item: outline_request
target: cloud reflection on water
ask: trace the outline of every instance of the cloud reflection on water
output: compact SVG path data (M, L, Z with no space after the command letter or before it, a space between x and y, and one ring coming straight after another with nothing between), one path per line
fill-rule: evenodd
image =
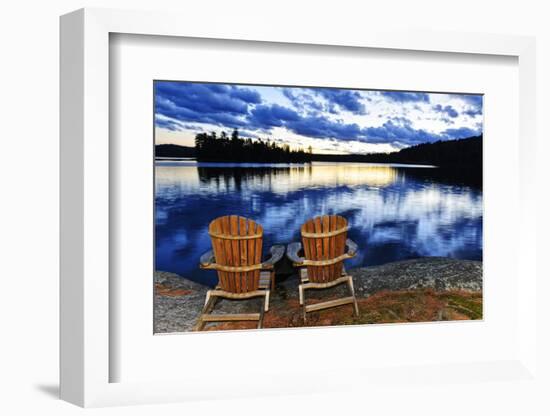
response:
M425 175L415 175L421 169L425 172L430 168L408 168L385 165L350 164L342 163L302 165L244 165L197 164L193 162L156 162L156 268L177 273L208 284L215 284L215 274L198 269L198 257L211 247L206 227L211 220L221 215L236 214L253 218L265 227L265 246L276 242L285 243L299 239L299 228L304 221L313 216L325 214L343 214L350 223L350 235L360 246L360 254L348 263L348 267L379 264L401 259L424 256L445 256L457 258L482 259L482 192L474 187L442 182Z

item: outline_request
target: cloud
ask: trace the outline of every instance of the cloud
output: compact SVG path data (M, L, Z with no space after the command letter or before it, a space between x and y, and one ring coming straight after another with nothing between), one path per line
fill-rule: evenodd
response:
M257 104L261 103L261 98L260 94L256 91L249 89L232 86L229 94L232 98L236 98L246 103L250 103Z
M404 147L427 142L432 142L474 136L481 133L468 128L448 129L441 133L430 132L426 130L413 128L411 121L403 117L396 117L385 122L382 126L361 128L360 126L354 123L344 123L340 121L334 121L321 117L305 117L284 123L284 126L296 134L315 138L326 139L336 138L337 140L356 141L375 144L384 143L391 143L397 147Z
M350 140L362 135L360 127L356 124L347 124L341 121L333 121L321 116L317 113L304 115L300 115L297 111L277 104L271 105L261 105L257 106L252 110L248 121L252 127L265 130L274 127L283 127L296 134L314 138L328 139L335 138L341 140Z
M336 121L332 121L323 117L316 116L312 117L305 117L289 122L285 125L289 130L297 134L310 137L326 139L333 138L341 140L350 140L362 135L360 127L356 123L348 124Z
M411 120L406 118L407 117L393 117L389 119L398 124L404 125L408 125L408 126L412 125L412 121Z
M258 138L260 137L256 134L252 132L247 130L240 129L238 130L240 138Z
M162 98L157 98L155 108L155 113L165 117L183 121L215 125L233 128L246 126L247 123L244 117L247 113L240 114L236 113L213 111L209 112L197 111L186 107L178 106L168 99Z
M320 96L326 99L331 106L337 105L341 109L356 114L365 114L366 110L364 105L361 101L361 95L356 91L344 90L325 88L316 88L312 90ZM332 111L335 110L333 106Z
M443 106L439 104L438 104L434 106L433 105L433 110L439 113L443 113L452 118L456 118L459 114L458 113L453 107L449 105Z
M467 110L462 113L473 118L479 115L482 115L482 111L481 108L475 109L477 108L471 108Z
M232 128L245 126L245 118L249 113L250 106L261 102L261 97L258 92L247 88L217 84L202 84L182 82L155 82L155 114L183 121L188 121L226 126Z
M286 88L281 88L281 91L285 97L286 97L291 101L293 102L296 99L297 95L294 88L288 88L284 87Z
M455 128L451 128L439 133L430 132L423 129L414 129L411 124L405 123L397 124L393 120L389 120L379 127L370 127L363 130L367 137L367 142L376 143L387 143L393 141L396 146L409 146L422 143L465 138L475 136L481 134L481 131L477 131L467 127Z
M281 127L288 121L294 121L299 120L300 117L297 112L286 107L281 106L277 104L270 105L272 106L262 105L257 106L251 111L251 115L248 119L249 123L259 128L274 127Z
M482 95L466 94L462 95L460 95L460 98L467 103L477 108L481 108L482 107L483 97Z
M168 118L165 116L159 114L155 114L155 123L156 127L162 128L170 131L174 131L191 130L196 132L199 131L204 131L203 127L199 125L187 124L176 119Z
M308 91L303 89L295 88L290 88L286 87L281 89L281 91L286 98L291 102L293 107L299 110L303 110L312 112L318 112L324 110L323 104L315 99L312 95L303 91Z
M392 120L387 120L382 126L376 127L369 127L363 130L365 131L368 142L386 143L392 141L407 145L412 145L427 142L433 142L441 139L440 135L433 133L431 133L423 129L414 129L410 123L397 123Z
M453 139L458 139L470 137L479 135L482 132L465 127L459 127L461 128L446 129L442 134L442 138L443 140L448 139L446 140Z
M483 97L482 95L461 95L460 97L468 106L466 110L462 113L472 118L482 115Z
M403 103L408 102L424 102L429 103L430 99L429 94L425 93L407 92L387 91L383 91L379 93L383 97L387 98L392 101L397 102Z
M366 114L364 99L358 91L323 88L286 88L276 87L290 102L288 107L265 99L256 89L231 85L181 82L155 82L155 126L172 131L193 130L218 126L224 129L239 128L243 137L256 137L260 134L270 134L276 128L282 128L297 135L317 139L351 141L376 144L383 143L399 148L426 142L462 138L480 134L483 126L479 123L473 128L465 126L438 131L431 131L425 128L415 128L415 123L403 109L405 103L410 103L424 111L422 120L442 121L449 125L458 119L459 114L454 106L443 104L418 107L418 104L431 102L427 93L391 92L374 92L373 96L385 97L382 103L373 103L374 107L382 105L382 113L373 114L381 125L358 124L350 114ZM471 117L481 114L482 97L471 95L449 95L465 102L465 108L456 107Z
M172 131L180 131L182 126L181 125L181 124L170 119L160 119L157 117L155 121L155 123L156 127L163 128Z

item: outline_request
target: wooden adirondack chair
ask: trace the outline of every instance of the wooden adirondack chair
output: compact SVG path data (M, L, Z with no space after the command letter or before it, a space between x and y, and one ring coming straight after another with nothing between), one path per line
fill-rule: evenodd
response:
M213 249L201 256L200 267L204 269L212 269L217 271L219 282L215 289L208 291L204 307L195 328L199 332L207 322L236 321L258 321L258 328L262 328L264 312L268 312L270 291L274 286L274 266L284 255L285 247L281 245L274 245L270 250L271 257L262 263L263 227L250 219L234 215L217 218L210 223L208 231L211 239ZM264 304L259 313L239 314L211 314L218 297L233 299L246 299L264 296Z
M357 251L357 245L347 237L348 224L344 217L335 215L330 216L326 215L308 220L301 228L302 243L296 242L289 244L287 248L287 256L296 267L300 267L300 273L299 296L302 307L304 322L306 322L306 316L308 312L349 304L353 304L354 312L357 317L359 312L354 290L352 277L345 272L343 261L350 258L354 257ZM305 290L310 289L323 289L336 286L347 283L351 296L333 300L306 305L305 298ZM304 257L299 254L303 253Z

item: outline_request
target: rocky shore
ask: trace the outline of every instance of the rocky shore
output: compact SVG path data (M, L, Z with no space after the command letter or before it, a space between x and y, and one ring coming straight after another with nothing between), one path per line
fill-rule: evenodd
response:
M361 316L353 318L351 305L308 314L308 326L403 322L419 322L441 320L482 319L482 262L430 257L390 263L379 266L359 268L348 270L353 279ZM155 285L154 320L156 333L183 332L192 330L203 306L208 288L172 273L157 271L155 275ZM298 300L298 279L295 275L277 281L275 290L271 291L270 310L264 317L264 328L295 327L304 326ZM258 311L260 299L251 299L246 301L219 300L216 307L216 313L237 313ZM340 295L345 288L341 287L308 293L308 301L313 302ZM254 323L225 323L211 324L205 329L220 330L254 328Z

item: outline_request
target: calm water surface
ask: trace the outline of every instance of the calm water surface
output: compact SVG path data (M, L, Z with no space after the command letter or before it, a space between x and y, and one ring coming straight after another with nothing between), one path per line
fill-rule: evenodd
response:
M463 259L482 260L482 193L479 186L464 183L444 175L436 168L344 163L314 163L310 165L198 163L194 161L156 161L156 269L173 272L202 283L214 285L217 279L215 272L198 269L199 256L211 248L207 228L210 221L222 215L236 214L254 219L264 226L264 252L271 244L299 241L299 229L303 222L314 216L326 214L338 214L347 218L350 224L349 237L358 243L360 250L355 258L346 262L348 268L382 264L393 261L426 256L442 256Z

